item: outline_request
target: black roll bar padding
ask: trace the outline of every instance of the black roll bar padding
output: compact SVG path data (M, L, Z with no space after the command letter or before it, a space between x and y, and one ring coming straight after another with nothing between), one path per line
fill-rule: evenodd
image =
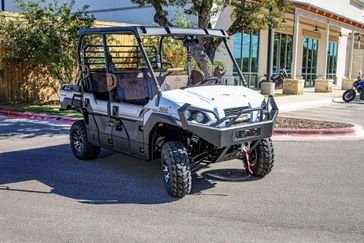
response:
M223 41L226 48L230 57L232 60L235 67L244 86L247 87L247 84L245 79L240 69L240 68L237 63L229 46L227 42L227 39L225 38L223 38Z
M148 56L146 52L142 42L140 38L138 37L137 36L137 41L147 65L152 77L152 79L154 82L155 87L157 90L157 95L156 106L159 106L160 98L162 93L161 90L159 83L155 75L153 68L151 64Z
M109 58L108 56L109 52L107 46L106 34L102 34L102 42L105 55L105 65L106 73L107 75L110 71ZM111 118L111 100L112 98L111 91L108 91L109 97L107 108L107 111L109 119Z
M163 67L163 44L164 36L161 36L159 44L159 48L160 64L162 70Z

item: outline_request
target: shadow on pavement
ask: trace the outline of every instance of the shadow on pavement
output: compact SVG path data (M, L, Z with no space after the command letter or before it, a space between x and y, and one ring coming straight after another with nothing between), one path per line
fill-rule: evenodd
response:
M4 153L0 154L0 190L41 193L53 193L77 200L82 203L97 204L121 204L126 203L147 204L172 203L175 199L169 196L165 190L158 161L146 162L123 155L104 150L97 159L90 161L81 161L76 159L71 152L68 144L56 146ZM194 176L192 194L203 194L202 191L214 187L215 183L211 183L205 178L200 178ZM42 191L37 188L32 191L31 184L21 185L8 185L11 183L23 182L24 181L35 180L44 184L52 188L51 190Z
M262 178L258 177L252 176L244 170L240 169L215 169L213 170L206 171L201 174L201 175L209 180L214 181L235 182L246 182L259 180Z
M10 137L19 135L23 138L32 138L40 136L47 136L51 137L55 135L64 134L68 134L69 128L68 126L59 126L49 125L45 123L33 123L29 127L29 121L16 120L18 121L14 122L12 118L6 117L0 117L0 138L3 139Z

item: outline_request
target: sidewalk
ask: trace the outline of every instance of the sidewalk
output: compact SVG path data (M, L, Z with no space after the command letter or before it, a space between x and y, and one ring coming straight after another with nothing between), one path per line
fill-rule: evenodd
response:
M278 97L275 98L277 104L281 112L286 112L305 109L331 104L333 99L341 98L342 94L344 91L334 86L332 93L315 93L313 88L304 88L304 95L290 95ZM281 93L282 91L278 89L277 93Z

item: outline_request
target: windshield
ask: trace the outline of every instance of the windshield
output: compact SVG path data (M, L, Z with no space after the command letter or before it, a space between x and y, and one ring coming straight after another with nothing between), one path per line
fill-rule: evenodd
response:
M232 75L227 75L227 64L221 61L213 63L213 74L205 75L196 61L195 50L193 50L199 46L199 39L193 36L167 36L163 37L144 37L142 41L144 46L154 46L158 51L157 56L150 52L148 52L148 58L151 60L159 60L159 64L154 71L162 91L170 90L194 86L207 85L220 85L233 84L237 82ZM219 52L226 52L225 48L219 48ZM200 64L204 65L203 60L199 59ZM224 57L229 57L228 53L225 53ZM206 37L212 39L217 37Z

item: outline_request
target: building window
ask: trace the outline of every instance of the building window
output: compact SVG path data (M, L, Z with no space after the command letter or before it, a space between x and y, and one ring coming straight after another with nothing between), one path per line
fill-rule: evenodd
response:
M274 42L273 63L273 73L278 73L280 70L285 69L290 76L291 72L292 50L292 44L293 36L291 35L279 33L275 33L274 36Z
M303 46L303 55L302 70L302 74L303 78L305 81L305 87L313 87L315 82L317 70L317 63L318 43L318 39L306 38L305 36Z
M332 79L334 80L334 84L336 84L336 77L337 65L338 47L338 43L334 42L329 42L328 48L327 59L327 74L326 72L327 79Z
M259 43L259 34L237 33L234 36L234 56L242 72L249 87L253 88L257 87L258 75ZM237 76L237 72L234 66L234 75ZM241 82L239 79L239 85Z

